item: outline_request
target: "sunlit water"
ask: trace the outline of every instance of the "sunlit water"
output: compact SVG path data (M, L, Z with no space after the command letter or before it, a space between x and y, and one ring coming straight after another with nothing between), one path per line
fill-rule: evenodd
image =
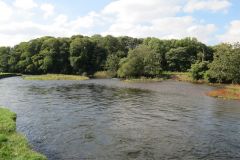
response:
M18 77L16 78L9 78L0 80L0 105L7 106L18 114L17 123L18 130L26 135L35 150L39 151L47 156L51 160L79 160L83 159L110 160L120 160L137 159L141 160L178 159L186 160L203 159L223 160L230 159L240 159L240 101L228 101L205 96L205 93L213 88L206 85L199 85L181 82L168 81L156 83L125 83L118 80L99 80L77 81L26 81Z

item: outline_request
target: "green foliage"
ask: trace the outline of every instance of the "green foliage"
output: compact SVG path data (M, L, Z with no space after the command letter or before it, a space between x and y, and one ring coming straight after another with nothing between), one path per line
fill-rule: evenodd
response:
M239 44L232 45L228 44L221 44L213 47L209 47L199 41L195 38L186 38L178 40L174 39L170 40L161 40L157 38L148 38L142 39L125 36L119 37L95 35L91 37L76 35L69 38L56 38L47 36L35 39L28 42L23 42L13 47L0 47L0 72L35 74L44 74L48 73L63 74L81 74L92 75L96 72L105 70L113 76L128 77L137 77L141 76L152 77L160 77L163 71L185 72L190 69L192 78L197 79L202 79L204 74L206 79L212 82L225 82L240 83L240 78L239 59L240 49ZM210 64L207 66L207 61Z
M185 72L191 67L191 64L194 64L197 60L202 61L212 61L212 54L213 52L211 48L207 46L200 42L198 42L196 38L184 38L186 39L176 40L171 40L167 43L166 44L166 63L165 63L167 66L166 70L172 71Z
M115 75L116 77L117 71L119 68L119 64L121 59L118 55L114 54L112 54L108 56L106 62L105 67L109 73L110 71L114 77Z
M120 62L120 67L118 71L118 75L121 77L129 77L148 76L155 76L160 74L161 72L160 57L157 56L156 52L149 48L145 45L141 45L136 48L137 49L130 50L128 56L124 61Z
M165 44L168 42L166 41L155 38L146 38L143 43L153 50L155 52L156 56L157 57L159 62L158 62L160 65L162 69L167 69L166 63L167 64L165 55L168 50L167 46L169 45Z
M0 134L0 144L4 142L7 142L8 140L7 136L4 134Z
M89 57L93 50L93 46L92 42L85 38L77 38L73 40L70 45L70 62L73 69L76 73L83 73L87 68L87 64L89 60Z
M191 65L190 74L193 79L193 80L197 80L204 79L204 76L206 72L209 68L208 69L209 62L207 61L203 61L201 62L196 62L196 63Z
M103 59L106 59L105 50L100 47L88 38L84 37L85 38L76 38L71 42L70 47L70 63L72 68L75 73L80 73L80 74L84 72L90 73L94 73L96 71L100 69L103 64Z
M209 65L210 68L208 72L207 73L207 79L211 82L225 82L240 83L240 49L239 45L235 45L233 46L229 44L221 44L219 45L214 47L214 58L213 62Z
M180 48L175 48L170 50L170 51L166 53L166 57L169 70L172 71L176 71L180 72L182 71L186 71L190 68L192 61L193 63L195 58L190 55L189 55L187 47L178 47Z
M0 72L7 72L9 67L8 60L10 56L10 48L8 47L0 47L0 58L1 56L0 61Z

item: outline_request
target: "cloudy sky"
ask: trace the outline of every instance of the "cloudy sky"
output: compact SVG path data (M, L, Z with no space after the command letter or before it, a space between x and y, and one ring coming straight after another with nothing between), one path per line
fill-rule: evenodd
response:
M117 36L126 35L136 37L158 37L162 39L182 38L189 36L198 38L201 41L211 45L221 42L233 42L240 41L240 0L0 0L0 46L7 45L12 46L22 41L27 41L31 39L47 35L56 37L69 36L76 34L90 35L97 34L107 35L109 34Z

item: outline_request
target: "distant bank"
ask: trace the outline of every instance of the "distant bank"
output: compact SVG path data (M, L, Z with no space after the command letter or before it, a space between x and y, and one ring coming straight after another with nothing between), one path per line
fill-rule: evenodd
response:
M18 76L22 76L20 74L10 73L0 73L0 79L5 78Z

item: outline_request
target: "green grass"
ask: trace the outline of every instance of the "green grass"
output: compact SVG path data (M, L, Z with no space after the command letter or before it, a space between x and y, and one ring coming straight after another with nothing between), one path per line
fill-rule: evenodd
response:
M193 79L190 74L189 72L174 72L166 71L164 72L163 73L163 78L166 79L170 79L180 81L182 81L194 83L208 83L203 80L193 80Z
M27 75L23 76L23 79L28 80L88 80L89 78L85 76L73 75L56 74L55 74L47 74L43 75Z
M15 121L16 119L16 114L9 111L10 110L0 108L0 132L1 134L5 133L14 132L16 129L16 125Z
M0 108L0 160L44 160L48 159L44 156L32 150L29 145L26 138L22 135L16 132L16 114L8 110L9 109Z
M163 77L165 77L167 79L172 79L180 81L186 81L191 82L193 81L190 75L189 76L189 72L171 72L167 71L169 72L163 72Z

